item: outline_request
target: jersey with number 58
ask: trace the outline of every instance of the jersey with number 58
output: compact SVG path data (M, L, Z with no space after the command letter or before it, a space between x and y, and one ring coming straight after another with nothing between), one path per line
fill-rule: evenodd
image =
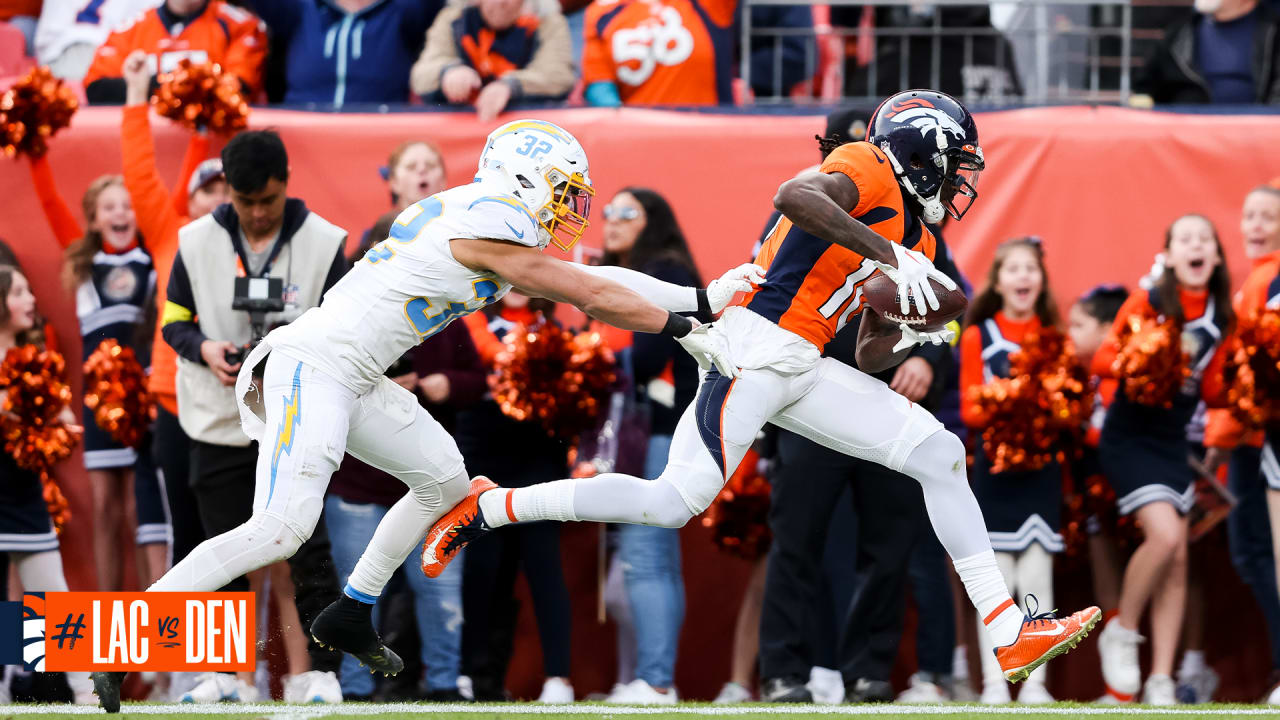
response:
M290 324L273 331L265 340L272 346L327 373L360 394L369 390L389 366L404 353L455 320L502 298L512 287L496 275L473 271L454 260L450 239L479 238L502 240L533 247L539 247L538 224L526 206L494 182L484 180L441 192L411 205L396 218L389 237L369 250L347 275L328 291L320 305Z

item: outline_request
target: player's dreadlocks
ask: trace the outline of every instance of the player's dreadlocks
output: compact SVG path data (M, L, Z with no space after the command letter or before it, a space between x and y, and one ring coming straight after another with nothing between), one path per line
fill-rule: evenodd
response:
M824 159L832 152L841 145L846 144L851 141L847 137L843 137L837 134L832 134L827 136L814 135L814 137L818 142L820 151Z

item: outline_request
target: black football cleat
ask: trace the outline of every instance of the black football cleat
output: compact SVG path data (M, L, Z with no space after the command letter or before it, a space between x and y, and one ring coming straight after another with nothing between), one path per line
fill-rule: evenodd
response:
M402 659L393 651L384 645L373 626L371 617L372 605L360 602L343 594L320 613L311 625L311 637L323 647L348 653L373 672L389 676L398 674L405 667Z
M121 688L126 672L92 672L92 679L95 694L99 697L100 706L109 714L119 713L121 701Z

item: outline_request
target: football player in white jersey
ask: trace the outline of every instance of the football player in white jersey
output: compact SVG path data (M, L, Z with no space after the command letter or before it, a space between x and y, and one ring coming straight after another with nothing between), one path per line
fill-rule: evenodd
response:
M244 431L260 445L253 514L246 524L202 543L151 587L151 591L211 591L248 572L291 556L310 535L320 515L327 483L346 452L403 480L410 490L385 516L338 599L317 617L310 630L318 643L350 653L377 673L396 674L404 663L382 643L371 623L371 608L393 572L419 544L434 521L466 496L471 483L453 439L418 403L414 395L382 375L395 359L454 320L496 301L514 287L525 294L573 304L591 316L627 330L671 335L702 364L733 374L723 342L679 312L720 312L736 292L748 290L763 277L756 265L742 265L702 289L675 286L623 268L585 266L562 261L541 252L549 243L568 251L586 229L593 190L585 152L571 133L549 122L522 119L500 127L488 137L474 182L425 198L400 213L387 240L378 244L312 309L291 324L272 331L246 359L235 386ZM122 673L94 673L95 690L107 712L118 712ZM253 382L254 369L266 358L260 390Z

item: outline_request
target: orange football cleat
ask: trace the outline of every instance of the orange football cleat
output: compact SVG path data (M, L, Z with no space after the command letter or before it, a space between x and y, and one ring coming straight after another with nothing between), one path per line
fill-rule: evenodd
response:
M1012 683L1024 681L1032 671L1049 660L1074 648L1102 618L1102 611L1097 606L1084 609L1062 619L1056 618L1052 612L1032 615L1024 618L1018 637L1012 644L994 649L997 659L1007 680ZM1035 598L1028 596L1029 601Z
M485 476L478 476L472 479L469 494L437 521L430 529L425 540L422 553L422 570L429 579L438 577L460 550L470 542L491 530L485 522L477 501L481 494L499 487Z

